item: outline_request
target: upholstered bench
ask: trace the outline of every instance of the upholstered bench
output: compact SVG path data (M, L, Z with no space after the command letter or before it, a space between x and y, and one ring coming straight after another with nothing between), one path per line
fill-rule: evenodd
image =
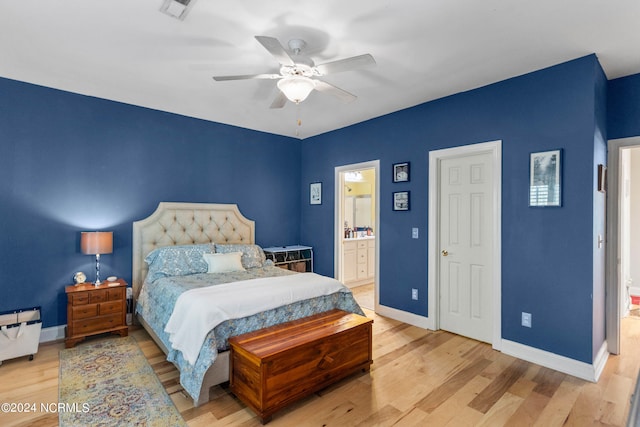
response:
M230 390L257 414L263 424L269 421L274 413L292 402L317 391L359 370L368 371L372 362L372 319L339 310L338 309L242 335L230 338L231 360Z

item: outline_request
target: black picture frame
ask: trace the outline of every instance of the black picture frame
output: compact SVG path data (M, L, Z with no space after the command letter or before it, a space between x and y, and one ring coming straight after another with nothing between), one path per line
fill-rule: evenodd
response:
M404 162L400 163L393 164L393 183L402 182L410 182L410 162Z
M410 211L410 191L399 191L397 192L393 192L393 211Z
M600 192L605 193L607 189L607 168L606 166L602 164L598 164L598 179L597 190Z
M529 207L561 207L562 195L562 149L531 153L530 159Z
M309 200L310 205L321 205L322 203L322 183L320 182L315 182L310 184L310 202Z

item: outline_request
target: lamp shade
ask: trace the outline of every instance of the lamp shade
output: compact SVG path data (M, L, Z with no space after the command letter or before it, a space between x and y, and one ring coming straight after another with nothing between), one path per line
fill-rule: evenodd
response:
M290 77L285 77L277 82L277 86L290 101L297 103L304 101L315 87L315 83L313 79L302 76L292 76Z
M113 232L81 232L81 251L85 254L105 254L112 253L113 249Z

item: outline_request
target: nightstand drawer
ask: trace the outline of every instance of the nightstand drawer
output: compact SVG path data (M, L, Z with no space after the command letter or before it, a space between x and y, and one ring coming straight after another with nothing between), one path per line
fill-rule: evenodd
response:
M122 314L114 314L112 315L102 316L73 322L74 332L77 334L83 334L103 330L108 330L118 326L122 325Z
M118 288L114 289L108 289L107 292L108 295L107 298L110 301L121 300L125 299L125 289L123 288Z
M87 293L81 293L79 294L75 294L71 295L72 299L72 305L76 306L77 305L85 305L89 303L89 297Z
M100 307L100 311L99 309L101 315L107 314L118 313L122 313L123 309L122 301L112 301L114 302L109 302L101 303L99 307Z
M72 308L73 314L73 319L83 319L96 316L98 315L98 305L94 304L88 304L77 306Z
M89 302L93 304L103 302L107 300L107 292L104 290L97 290L93 291L88 291L89 297Z

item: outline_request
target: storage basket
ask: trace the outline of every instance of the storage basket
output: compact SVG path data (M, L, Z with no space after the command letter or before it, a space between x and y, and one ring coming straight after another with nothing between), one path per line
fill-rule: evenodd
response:
M297 262L291 263L290 269L297 272L306 272L306 262L302 261Z
M38 350L42 322L40 314L40 307L21 309L0 313L0 365L4 360L29 355L29 360L33 360L33 356Z

